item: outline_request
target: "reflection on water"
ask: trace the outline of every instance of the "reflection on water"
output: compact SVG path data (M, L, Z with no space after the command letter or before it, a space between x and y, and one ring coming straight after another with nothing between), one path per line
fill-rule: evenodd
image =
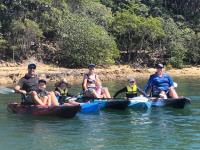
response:
M98 114L93 115L79 114L74 119L69 119L46 117L41 117L25 116L8 113L6 109L6 105L10 100L20 99L14 95L1 95L0 106L0 132L1 138L0 143L0 147L5 147L6 150L20 150L24 149L35 150L40 150L44 149L53 150L57 149L62 150L68 149L73 150L119 150L124 149L131 150L136 149L140 150L159 149L199 149L200 145L200 128L199 124L200 120L200 110L199 79L192 80L182 79L175 79L179 86L178 86L177 90L180 95L189 96L192 100L192 104L184 109L162 108L154 108L147 110L134 110L128 109L124 111L110 110L106 110L102 111ZM126 84L123 82L115 82L117 83L111 82L104 83L104 85L108 86L112 94ZM78 85L69 90L73 93L77 93L80 89L80 85ZM144 85L144 81L137 81L142 88Z

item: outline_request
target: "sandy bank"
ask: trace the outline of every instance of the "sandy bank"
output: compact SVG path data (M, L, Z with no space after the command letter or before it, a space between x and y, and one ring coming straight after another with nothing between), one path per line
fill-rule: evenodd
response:
M145 78L149 77L149 75L155 72L155 69L150 68L140 69L136 69L131 67L127 65L116 65L114 66L104 67L98 68L97 66L96 71L98 75L99 75L102 80L118 80L125 79L125 80L130 77L141 78ZM56 67L57 66L46 65L38 63L37 66L37 72L41 78L45 78L48 81L55 81L60 79L61 78L65 78L69 81L73 83L76 82L81 82L83 74L87 72L87 68L79 69L72 69ZM12 84L17 82L27 71L27 64L21 64L23 65L15 64L5 64L0 66L0 85ZM167 71L170 75L174 77L177 76L190 76L199 78L200 76L200 67L187 67L189 68L167 70Z

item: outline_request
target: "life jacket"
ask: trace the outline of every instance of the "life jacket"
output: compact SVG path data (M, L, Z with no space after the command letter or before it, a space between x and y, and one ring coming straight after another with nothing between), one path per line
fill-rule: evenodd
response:
M56 90L60 93L61 96L67 96L68 92L68 89L67 88L63 89L62 89L58 87L57 88Z
M67 88L63 89L62 89L58 87L56 87L55 91L58 91L60 94L61 95L57 97L58 99L58 101L60 104L64 104L66 98L68 93L68 89Z
M129 85L125 88L127 88L127 90L126 94L127 98L132 98L137 96L137 85L135 84L132 86Z

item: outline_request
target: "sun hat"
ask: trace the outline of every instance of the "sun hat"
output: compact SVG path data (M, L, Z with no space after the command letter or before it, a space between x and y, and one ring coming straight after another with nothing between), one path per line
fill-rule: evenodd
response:
M62 83L66 84L67 87L71 87L70 86L69 82L65 79L61 79L61 80L55 83L55 87L59 87Z
M133 78L132 78L128 79L128 81L129 83L134 82L135 82L135 79Z

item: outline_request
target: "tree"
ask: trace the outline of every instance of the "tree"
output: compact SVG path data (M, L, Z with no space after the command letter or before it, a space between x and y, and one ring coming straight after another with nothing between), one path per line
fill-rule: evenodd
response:
M64 64L71 67L78 66L86 66L86 64L93 62L93 63L100 64L110 64L114 63L114 59L118 57L119 55L114 39L110 36L108 34L104 28L100 26L97 25L91 21L86 18L84 18L81 16L72 14L68 14L68 15L60 26L60 30L59 32L61 37L61 41L58 41L61 48L61 53L57 59L60 60L60 63Z

